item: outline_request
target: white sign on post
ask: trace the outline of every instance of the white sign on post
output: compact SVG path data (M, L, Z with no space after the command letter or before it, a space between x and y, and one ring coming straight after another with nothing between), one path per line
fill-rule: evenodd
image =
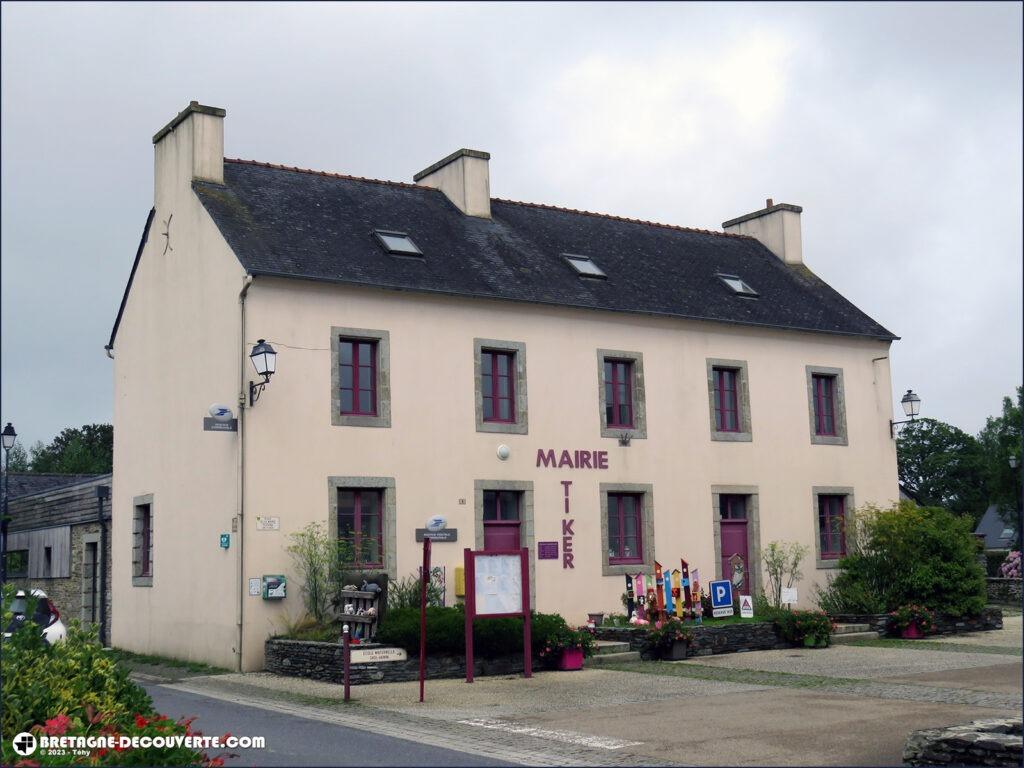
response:
M781 602L785 604L794 604L798 602L798 592L796 587L783 587L781 590Z
M753 618L754 616L752 597L749 595L740 595L740 614L741 618Z
M477 616L519 613L523 611L521 559L519 555L492 555L478 554L475 558L475 612Z

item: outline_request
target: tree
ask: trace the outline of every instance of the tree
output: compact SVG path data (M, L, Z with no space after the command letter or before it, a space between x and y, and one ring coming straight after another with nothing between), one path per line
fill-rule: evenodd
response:
M943 507L956 514L970 517L976 526L989 503L986 485L985 458L981 445L974 437L953 426L934 419L922 418L905 425L897 441L898 468L900 483L918 499L921 505Z
M1012 470L1008 462L1012 455L1021 461L1022 431L1022 400L1024 388L1017 387L1015 404L1011 397L1003 397L1002 415L988 418L985 426L977 437L984 453L984 473L989 502L997 505L1001 516L1016 533L1015 549L1019 547L1020 533L1019 523L1021 484L1021 467Z
M9 452L8 463L9 471L14 472L29 472L31 468L28 454L24 447L16 442Z
M113 427L108 424L92 424L77 428L66 428L47 445L37 444L30 449L31 471L42 473L99 474L112 472L112 447Z
M803 577L800 566L803 559L809 551L809 547L793 542L782 542L772 541L765 548L762 554L762 558L769 583L769 592L767 596L773 607L780 608L782 604L782 587L791 587L797 581Z

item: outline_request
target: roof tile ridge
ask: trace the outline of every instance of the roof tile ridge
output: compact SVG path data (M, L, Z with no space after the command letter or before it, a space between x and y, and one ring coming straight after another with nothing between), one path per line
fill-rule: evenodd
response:
M528 202L499 198L492 198L493 201L526 207L532 207L594 217L605 218L611 220L644 225L680 231L743 239L757 239L747 235L669 224L591 211L569 208L547 204Z
M264 167L279 170L283 170L346 180L380 184L404 188L413 188L421 190L426 190L431 188L412 183L378 179L297 167L254 160L224 157L224 162Z

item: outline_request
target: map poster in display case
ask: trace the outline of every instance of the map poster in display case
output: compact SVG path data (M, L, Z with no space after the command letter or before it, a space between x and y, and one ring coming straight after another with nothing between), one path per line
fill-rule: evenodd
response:
M466 634L466 682L473 682L473 620L479 618L522 617L524 630L524 677L532 677L531 629L530 618L529 553L528 549L505 551L474 551L467 548L464 552L464 561L466 588L465 630Z

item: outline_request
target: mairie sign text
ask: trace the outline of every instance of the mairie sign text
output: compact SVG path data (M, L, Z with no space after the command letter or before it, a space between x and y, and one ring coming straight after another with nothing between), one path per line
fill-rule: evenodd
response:
M575 450L563 450L558 455L554 449L538 449L537 455L536 466L541 467L581 469L608 469L608 451Z

